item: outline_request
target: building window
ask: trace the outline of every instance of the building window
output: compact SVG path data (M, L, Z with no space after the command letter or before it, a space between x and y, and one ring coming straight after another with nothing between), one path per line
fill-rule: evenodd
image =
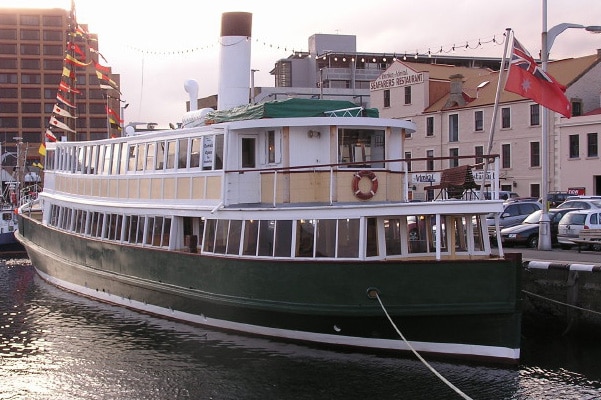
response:
M412 99L411 92L412 94L411 88L413 87L409 86L406 86L404 89L404 104L407 105L411 104Z
M598 157L598 134L596 133L588 133L587 136L587 157Z
M534 105L530 105L530 126L539 126L540 124L540 108L539 104L532 104Z
M451 159L449 161L449 167L451 168L459 166L459 159L457 158L459 155L459 149L457 148L450 148L449 151L449 157L451 157Z
M569 135L569 158L579 158L579 135Z
M540 198L541 194L540 193L540 185L538 184L530 184L530 195L531 197Z
M37 45L31 45L21 44L20 47L20 54L25 55L40 55L40 46L36 44Z
M458 114L453 114L449 115L449 142L458 142L458 133L459 129L458 124Z
M21 68L31 70L31 69L38 70L40 69L40 60L38 59L22 59L21 62Z
M17 38L17 31L13 29L0 29L0 39L7 40L16 40ZM0 24L2 24L1 21Z
M13 44L0 44L0 54L14 55L17 54L17 46ZM16 67L16 60L13 60ZM3 62L7 62L4 59Z
M410 172L411 172L411 161L412 153L410 152L405 152L405 158L407 165L407 171Z
M511 127L511 115L509 106L508 107L502 108L502 128L507 129Z
M530 142L530 167L540 167L540 143L538 142Z
M511 145L509 144L503 144L501 147L501 158L502 168L511 168Z
M39 40L40 38L40 34L39 30L28 30L22 29L20 32L20 36L21 40Z
M390 91L389 89L385 89L383 92L384 99L383 97L384 105L384 107L388 108L389 106L390 108Z
M434 117L427 117L426 120L426 136L433 136L434 134Z
M21 25L38 26L39 26L40 22L40 17L36 15L21 15L20 20Z
M426 169L429 171L433 171L434 169L434 159L433 161L434 155L434 150L427 150L426 152L426 156L428 159L426 162Z
M580 100L572 100L571 104L572 108L572 116L581 116L582 114L582 101Z
M47 30L43 30L43 37L44 41L63 41L63 38L62 31Z
M483 165L484 161L483 156L483 146L475 146L474 151L476 156L475 159L475 169L483 169Z
M474 116L474 130L477 131L483 131L483 111L475 111Z

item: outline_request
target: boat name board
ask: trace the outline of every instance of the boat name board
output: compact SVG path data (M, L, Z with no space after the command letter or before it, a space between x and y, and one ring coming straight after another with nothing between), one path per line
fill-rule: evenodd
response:
M411 179L411 180L413 184L424 183L439 183L440 181L441 173L439 172L432 172L430 173L416 173L412 174Z

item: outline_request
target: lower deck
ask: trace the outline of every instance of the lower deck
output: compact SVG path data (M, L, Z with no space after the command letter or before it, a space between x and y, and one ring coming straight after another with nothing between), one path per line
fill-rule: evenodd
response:
M246 258L382 260L401 258L446 259L466 258L473 259L490 257L490 249L483 212L469 212L477 207L472 204L439 204L420 207L412 205L410 211L398 207L385 211L384 206L365 209L306 208L302 210L286 209L246 209L197 212L191 215L148 211L136 213L120 208L97 210L88 205L52 203L46 199L42 221L51 228L82 236L115 243L173 251Z

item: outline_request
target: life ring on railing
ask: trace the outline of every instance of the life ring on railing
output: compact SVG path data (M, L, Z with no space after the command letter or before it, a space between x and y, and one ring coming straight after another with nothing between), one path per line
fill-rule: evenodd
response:
M356 197L362 200L368 200L372 198L376 193L378 189L378 180L376 175L371 171L363 170L356 173L353 178L352 187L353 192ZM359 183L363 177L367 177L371 182L371 187L369 191L364 192L359 189Z

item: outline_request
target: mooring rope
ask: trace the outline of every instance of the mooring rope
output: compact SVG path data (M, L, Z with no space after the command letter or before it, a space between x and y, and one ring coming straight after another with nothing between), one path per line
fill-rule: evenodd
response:
M547 300L547 301L561 305L583 311L599 315L601 315L601 312L596 311L580 307L570 304L556 300L536 294L525 290L522 290L522 292L528 295L542 299Z
M452 389L463 398L468 400L472 400L472 399L455 386L438 372L414 349L394 323L387 311L380 298L378 293L376 291L375 295L383 311L395 330L408 347L419 360L433 373L448 386Z

